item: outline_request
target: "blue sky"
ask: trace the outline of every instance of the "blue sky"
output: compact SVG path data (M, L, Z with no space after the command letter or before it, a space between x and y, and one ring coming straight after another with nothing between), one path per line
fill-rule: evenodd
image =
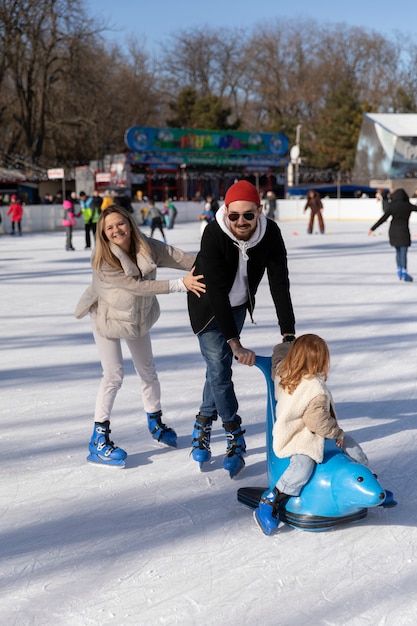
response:
M206 2L199 0L85 0L88 14L105 20L119 31L115 33L107 33L106 37L120 42L121 38L134 34L138 40L144 42L144 48L148 51L157 50L160 43L176 31L187 28L209 26L213 28L244 28L251 29L259 25L274 21L278 18L313 19L322 24L346 23L351 26L367 27L387 35L397 31L408 34L416 34L412 19L415 13L413 0L352 0L348 3L334 2L327 0L296 0L283 2L279 0L210 0Z

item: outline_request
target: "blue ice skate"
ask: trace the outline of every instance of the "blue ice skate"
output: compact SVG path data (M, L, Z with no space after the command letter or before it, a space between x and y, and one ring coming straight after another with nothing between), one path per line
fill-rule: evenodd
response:
M408 274L406 268L402 268L402 279L407 282L413 282L413 277Z
M87 458L88 462L121 468L125 468L125 461L127 454L124 450L114 445L114 443L109 439L110 431L110 423L107 419L104 423L95 422L93 433L89 445L89 451L90 453Z
M385 499L380 506L384 508L391 508L397 506L397 501L395 501L393 493L389 490L385 490L386 495Z
M225 429L228 442L226 453L223 462L223 468L229 472L230 478L234 478L245 466L245 462L243 456L246 450L244 435L246 431L241 429L240 422L236 421L231 422L225 422L223 425Z
M259 527L265 535L269 536L278 528L279 522L278 510L281 502L282 502L289 497L285 494L280 492L275 488L271 491L267 490L262 496L258 506L254 511L253 515L256 522Z
M210 461L211 457L210 441L212 424L212 418L197 414L192 436L192 448L191 453L194 460L199 463L200 471L203 467L203 464Z
M171 428L167 427L161 420L162 416L162 411L158 411L154 413L147 413L148 424L148 428L154 440L171 447L177 447L177 435L175 431Z

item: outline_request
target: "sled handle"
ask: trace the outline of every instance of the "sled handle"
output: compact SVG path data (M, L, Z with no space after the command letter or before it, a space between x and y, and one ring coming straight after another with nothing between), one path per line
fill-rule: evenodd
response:
M264 375L267 387L267 396L266 419L266 440L267 450L272 449L272 431L275 420L275 412L276 406L274 382L271 376L272 364L272 357L260 356L256 355L255 365L261 370Z

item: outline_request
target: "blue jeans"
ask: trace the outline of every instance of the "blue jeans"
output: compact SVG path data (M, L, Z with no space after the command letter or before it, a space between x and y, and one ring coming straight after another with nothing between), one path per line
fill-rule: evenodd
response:
M296 454L291 456L289 465L279 479L276 485L277 489L281 492L291 496L298 496L301 490L310 478L316 465L315 461L307 455L301 454Z
M287 468L283 473L276 484L277 489L281 492L291 496L298 496L304 486L309 480L312 474L316 464L314 460L308 456L303 454L296 454L290 457L290 463ZM368 467L368 459L361 447L351 435L345 434L343 444L343 451L353 460Z
M406 246L402 246L400 247L396 247L396 259L397 267L407 269L407 252L408 248Z
M201 353L206 363L206 378L203 392L203 396L199 411L201 415L208 417L215 421L219 414L223 423L237 420L240 424L240 419L237 415L238 405L232 380L232 368L233 354L215 319L197 336L199 341ZM238 333L239 335L244 323L247 307L243 305L232 309Z

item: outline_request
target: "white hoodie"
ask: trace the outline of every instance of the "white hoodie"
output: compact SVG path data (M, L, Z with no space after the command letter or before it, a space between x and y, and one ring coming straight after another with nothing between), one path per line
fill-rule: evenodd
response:
M247 252L248 249L258 244L262 239L265 233L267 224L265 215L261 214L258 220L256 229L249 240L245 241L237 239L230 229L230 221L227 216L226 207L224 204L216 212L215 217L222 231L229 236L241 253L239 257L239 263L238 268L232 288L229 294L229 300L232 307L239 306L246 303L248 299L247 276L247 262L249 258Z

